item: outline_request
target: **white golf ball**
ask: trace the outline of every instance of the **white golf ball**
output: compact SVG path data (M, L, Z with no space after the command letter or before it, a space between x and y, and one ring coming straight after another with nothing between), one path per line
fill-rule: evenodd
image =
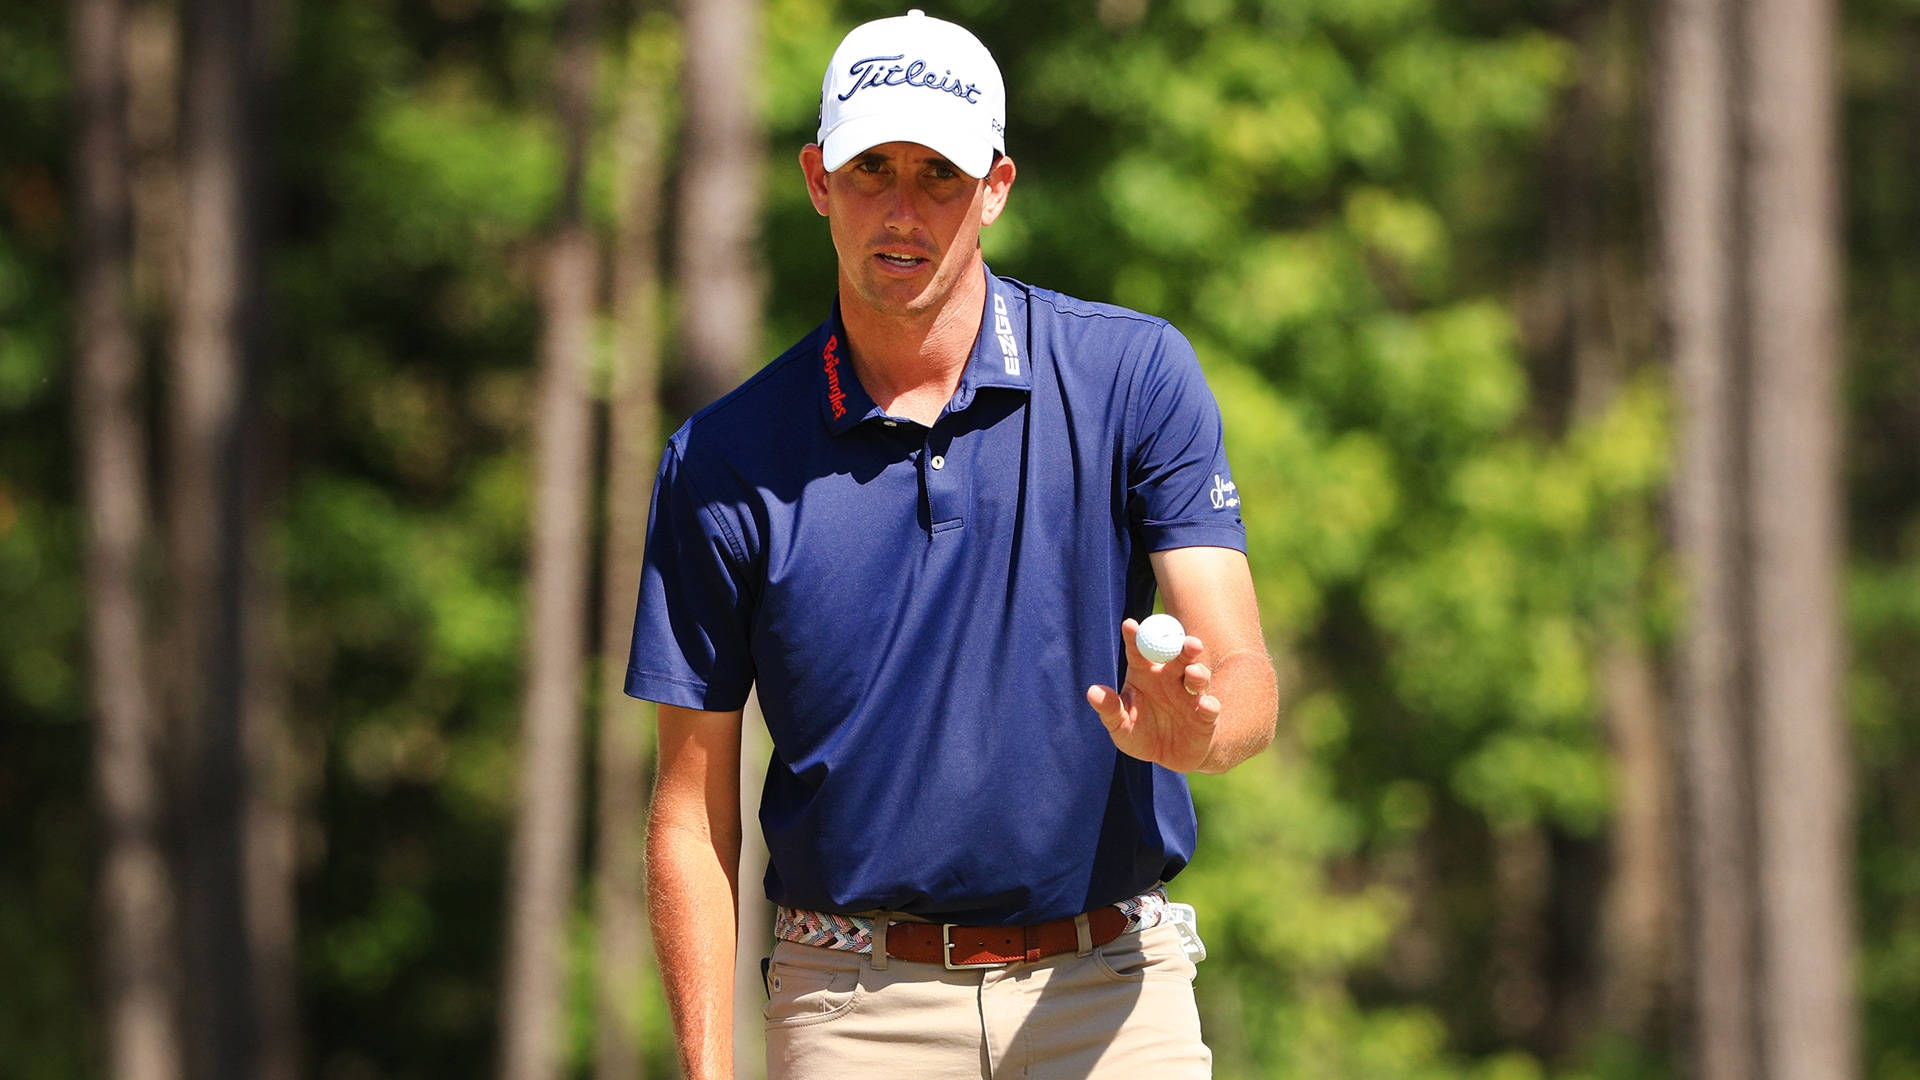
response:
M1186 631L1180 622L1170 614L1161 613L1150 616L1139 624L1136 639L1136 646L1143 657L1155 663L1166 663L1178 657L1184 646Z

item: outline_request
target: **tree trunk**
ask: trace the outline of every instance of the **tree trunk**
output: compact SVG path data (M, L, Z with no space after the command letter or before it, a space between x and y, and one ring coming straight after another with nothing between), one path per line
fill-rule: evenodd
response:
M1546 906L1554 879L1547 835L1539 826L1528 824L1501 826L1492 835L1494 892L1489 962L1491 986L1491 1014L1495 1031L1505 1043L1536 1042L1553 1005L1544 971L1547 941Z
M254 1080L296 1080L301 1076L302 1036L299 1015L298 900L298 814L307 784L290 735L286 694L285 601L279 549L270 544L267 523L280 515L279 493L285 490L277 453L269 453L257 437L250 457L264 474L248 504L257 554L248 570L245 619L248 627L241 723L242 752L250 780L243 809L246 924L260 1037Z
M759 61L758 0L682 0L684 43L682 157L677 274L680 284L679 337L683 362L673 403L683 415L697 410L738 383L758 351L762 294L757 243L761 177L761 127L754 105Z
M1731 345L1732 131L1726 112L1731 93L1725 0L1667 0L1657 45L1654 94L1661 254L1669 332L1681 412L1674 494L1676 547L1690 602L1676 681L1688 859L1687 941L1692 1021L1688 1052L1700 1080L1748 1080L1756 1075L1750 895L1752 871L1749 773L1737 665L1736 581L1740 577L1735 511L1738 417Z
M1672 0L1660 70L1662 231L1674 349L1684 414L1675 496L1678 544L1692 604L1680 675L1690 816L1695 1052L1702 1077L1846 1080L1858 1073L1852 966L1849 762L1840 705L1838 414L1838 238L1836 217L1832 8L1826 0L1760 0L1742 5Z
M78 128L74 166L78 200L76 263L76 423L86 525L84 556L92 694L96 720L93 799L101 830L97 958L109 1075L117 1080L175 1080L183 1074L180 1033L174 1003L179 986L164 830L161 714L150 678L139 566L149 537L146 436L141 419L139 354L128 295L132 265L130 170L123 61L127 15L124 0L76 0L71 9L71 43Z
M258 6L251 0L198 0L185 6L182 168L184 244L173 377L171 543L179 761L182 771L182 904L190 1075L250 1079L262 1075L261 986L249 914L249 810L257 793L245 749L249 672L256 670L258 643L249 624L256 478L249 453L258 347L256 188L261 150L257 112L262 96Z
M570 0L563 10L557 54L557 113L566 148L561 203L543 271L535 492L528 608L527 680L524 695L520 794L509 879L509 925L500 1019L503 1046L499 1072L505 1080L549 1080L561 1074L567 932L576 873L579 816L581 667L586 645L586 601L589 549L587 518L591 485L591 409L581 381L590 359L597 255L582 212L585 163L592 118L596 6L593 0Z
M666 96L650 57L632 57L628 86L622 97L617 174L626 185L613 264L615 344L610 370L608 417L607 528L602 596L601 708L598 747L598 1008L596 1077L600 1080L634 1080L644 1072L640 1026L641 995L651 972L651 945L646 925L644 847L652 709L624 695L624 681L644 545L650 490L659 452L659 236L666 143L661 121Z
M1617 641L1602 659L1603 699L1609 743L1617 770L1608 880L1603 900L1598 1012L1607 1029L1645 1040L1656 1038L1675 972L1670 957L1676 938L1673 911L1678 898L1672 844L1676 815L1672 764L1654 663L1639 642Z
M1763 1044L1769 1080L1843 1080L1858 1075L1853 987L1851 759L1841 705L1839 414L1839 237L1837 211L1833 0L1749 0L1740 7L1740 45L1747 72L1738 102L1744 187L1739 225L1745 238L1743 342L1750 352L1749 499L1751 634L1763 974Z
M157 323L180 307L183 206L179 172L180 28L176 10L164 0L133 0L127 31L126 68L129 94L128 121L131 144L134 260L133 277L134 306L138 325Z

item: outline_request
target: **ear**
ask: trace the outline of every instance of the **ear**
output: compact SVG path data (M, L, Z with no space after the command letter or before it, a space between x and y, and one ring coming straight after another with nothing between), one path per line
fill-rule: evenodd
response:
M985 195L981 213L981 226L985 227L994 223L1005 208L1017 171L1015 164L1011 156L1003 154L990 170L986 179Z
M827 185L828 171L824 165L822 148L817 144L809 143L800 150L799 161L813 206L821 216L828 216Z

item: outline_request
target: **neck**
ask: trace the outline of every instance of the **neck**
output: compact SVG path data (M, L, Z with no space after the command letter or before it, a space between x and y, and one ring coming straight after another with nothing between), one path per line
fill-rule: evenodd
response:
M987 291L984 264L978 262L962 276L944 302L930 311L891 315L869 307L842 281L840 317L846 332L848 355L862 387L883 410L930 426L952 397L972 351L983 317Z

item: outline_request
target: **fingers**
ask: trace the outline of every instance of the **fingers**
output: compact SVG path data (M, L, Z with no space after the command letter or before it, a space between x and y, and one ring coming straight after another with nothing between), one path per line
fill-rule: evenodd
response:
M1182 674L1182 687L1190 695L1198 696L1205 693L1210 686L1211 674L1210 670L1206 665L1198 663L1188 663Z

